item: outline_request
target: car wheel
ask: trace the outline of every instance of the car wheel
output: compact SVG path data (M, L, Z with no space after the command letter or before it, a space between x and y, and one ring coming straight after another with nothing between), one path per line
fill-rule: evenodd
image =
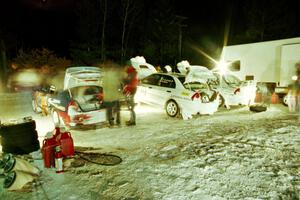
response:
M60 116L59 115L57 111L53 109L52 108L51 113L52 120L55 126L60 126L61 124Z
M262 112L267 110L267 107L263 105L253 105L249 107L249 110L255 112Z
M32 108L35 113L40 113L41 111L41 110L37 105L34 99L32 101Z
M219 95L219 107L222 107L224 105L225 101L223 96L221 95Z
M165 107L167 115L171 117L175 117L178 113L179 111L179 107L177 103L173 100L171 100L167 102L166 105L166 109Z
M282 101L283 105L288 106L288 102L289 98L288 100L288 95L284 95Z

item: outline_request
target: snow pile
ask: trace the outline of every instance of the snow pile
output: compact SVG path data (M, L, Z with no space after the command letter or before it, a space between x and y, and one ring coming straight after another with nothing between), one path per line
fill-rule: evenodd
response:
M231 110L222 109L213 115L196 117L188 121L176 118L168 118L163 111L147 109L142 109L137 112L137 126L131 127L107 128L85 131L71 131L76 146L97 147L97 152L112 153L121 156L123 160L121 164L114 166L104 166L88 163L80 167L70 168L64 173L59 175L50 170L43 170L43 185L49 199L136 199L191 200L207 200L244 199L248 200L267 199L298 199L300 194L299 168L300 156L300 125L295 116L289 114L286 107L273 105L265 112L253 113L246 107L238 107ZM0 199L32 199L38 194L42 200L42 190L38 188L38 192L24 193L7 193L0 191ZM122 111L122 124L129 118L129 112ZM51 119L36 117L38 124L40 120Z

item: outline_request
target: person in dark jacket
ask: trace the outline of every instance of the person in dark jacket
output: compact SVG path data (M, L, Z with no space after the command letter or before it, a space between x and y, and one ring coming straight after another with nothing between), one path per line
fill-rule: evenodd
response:
M123 92L125 96L126 101L129 109L131 113L130 116L130 120L126 122L126 125L130 126L132 125L136 125L136 114L134 108L135 105L134 98L137 88L138 82L138 78L136 69L132 66L127 66L126 65L125 70L127 74L126 78L124 80L124 85Z
M121 122L120 117L120 99L122 96L122 89L121 85L122 81L122 75L121 70L119 66L115 64L107 63L105 67L104 75L102 80L103 84L103 100L105 105L107 109L107 119L109 123L110 126L117 125L119 126Z

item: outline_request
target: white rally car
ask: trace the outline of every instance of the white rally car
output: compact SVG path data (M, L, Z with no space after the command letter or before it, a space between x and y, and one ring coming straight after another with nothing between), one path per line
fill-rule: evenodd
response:
M211 87L216 90L220 92L220 106L225 105L227 108L231 105L250 105L254 104L257 89L255 81L241 81L239 78L232 74L227 73L227 74L222 75L215 73L214 73L217 78L217 81L212 81L210 84Z
M208 83L209 86L214 90L218 91L220 95L219 102L220 107L224 105L228 108L232 105L250 105L254 103L257 88L255 81L241 81L239 78L228 72L223 74L218 73L214 72L203 66L191 65L187 62L183 61L177 65L178 69L181 73L186 75L188 81L196 80L200 79Z
M208 85L204 82L200 80L191 82L187 82L184 75L180 74L153 73L141 80L140 84L139 84L135 98L135 101L153 105L158 106L165 109L166 113L171 117L174 117L180 114L184 119L192 118L192 115L199 114L212 114L217 111L219 103L219 97L218 93L210 89Z
M76 127L80 127L94 125L104 122L106 122L106 109L102 101L103 97L103 90L101 86L102 74L100 69L96 67L83 66L79 67L72 67L67 69L66 72L64 82L64 89L65 90L58 92L57 96L48 99L49 105L51 105L51 113L53 121L57 126Z

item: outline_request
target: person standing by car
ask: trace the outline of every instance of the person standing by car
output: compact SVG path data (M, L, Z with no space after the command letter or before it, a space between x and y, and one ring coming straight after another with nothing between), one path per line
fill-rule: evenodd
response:
M135 105L134 98L137 88L138 82L137 72L135 68L131 65L130 66L126 66L125 68L127 75L124 80L124 85L123 92L125 96L128 107L128 108L130 111L130 120L125 123L129 126L136 125L136 114L134 109Z
M122 74L119 65L114 64L110 63L106 63L104 71L105 69L103 80L103 102L107 109L107 119L109 123L110 126L113 126L116 122L116 125L120 125L121 121L120 116L120 99L122 96L121 90L122 78Z
M295 86L295 90L294 94L296 97L296 106L294 107L297 107L298 115L298 121L300 121L300 63L296 63L295 67L296 69L296 75Z

